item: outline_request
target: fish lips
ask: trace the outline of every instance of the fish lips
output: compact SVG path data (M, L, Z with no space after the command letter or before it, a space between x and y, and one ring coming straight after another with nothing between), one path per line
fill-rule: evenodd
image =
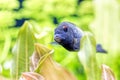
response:
M60 41L61 43L61 39L59 37L55 37L54 40L59 43Z
M66 39L59 34L57 34L54 36L54 40L59 43L63 42L62 41L62 40Z

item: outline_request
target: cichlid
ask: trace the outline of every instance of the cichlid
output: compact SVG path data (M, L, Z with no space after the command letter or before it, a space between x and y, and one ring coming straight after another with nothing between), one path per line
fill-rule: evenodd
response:
M61 45L66 49L70 51L76 51L80 50L80 39L84 36L84 32L74 24L70 22L62 22L62 24L61 22L55 30L54 33L54 40ZM96 51L99 52L103 53L107 53L107 51L101 48L103 47L99 44L97 44L96 47Z

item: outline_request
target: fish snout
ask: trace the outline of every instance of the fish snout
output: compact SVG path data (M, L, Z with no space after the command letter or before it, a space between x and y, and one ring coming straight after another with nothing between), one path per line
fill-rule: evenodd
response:
M55 41L57 42L61 42L61 38L60 37L56 35L54 38Z

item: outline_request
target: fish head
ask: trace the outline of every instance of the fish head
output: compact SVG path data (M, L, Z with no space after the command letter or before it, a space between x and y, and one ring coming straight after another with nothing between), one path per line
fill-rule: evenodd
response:
M74 32L73 28L74 29L73 27L75 26L71 23L67 22L62 22L62 23L58 25L59 26L55 29L54 36L54 40L65 48L70 51L74 51L74 50L79 48L74 47L75 42L75 38L74 34L75 36Z

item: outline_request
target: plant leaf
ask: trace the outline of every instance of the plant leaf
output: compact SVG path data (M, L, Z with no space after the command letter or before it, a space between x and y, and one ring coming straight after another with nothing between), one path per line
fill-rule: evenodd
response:
M45 80L76 80L76 79L72 74L62 67L52 59L51 55L53 52L53 50L51 50L48 48L40 44L36 43L35 46L35 51L32 56L31 59L31 67L32 71L34 71L42 75L43 77L44 75Z
M111 69L110 68L110 67L104 64L102 66L102 80L115 80L115 76Z
M98 67L96 59L96 42L92 34L88 32L85 32L85 34L81 40L81 45L80 43L81 47L80 45L81 48L79 52L78 51L78 56L80 60L80 61L82 64L86 73L87 79L88 80L100 80L100 72L99 71L101 70L98 70Z
M45 80L44 77L37 73L33 72L26 72L22 73L22 74L19 80Z
M29 71L29 58L32 54L34 49L34 46L35 38L32 31L32 27L29 22L26 21L20 29L16 43L13 49L14 56L12 68L12 73L13 77L17 80L21 74L22 72L26 72Z
M4 47L2 53L0 53L0 64L5 60L8 54L10 48L11 40L10 36L7 32L6 34L8 35L5 36L5 40Z

